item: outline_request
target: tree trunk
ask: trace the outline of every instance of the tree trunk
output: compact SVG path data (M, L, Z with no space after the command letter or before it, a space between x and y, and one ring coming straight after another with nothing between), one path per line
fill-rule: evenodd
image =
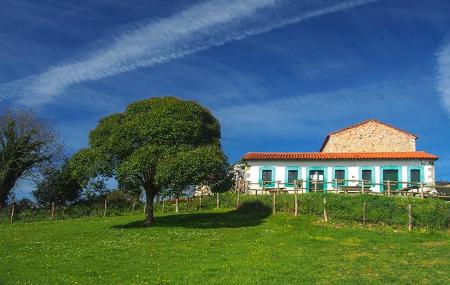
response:
M2 208L6 207L6 202L18 178L16 175L6 175L8 176L1 181L0 182L0 208Z
M144 224L148 226L150 226L153 224L154 220L154 199L157 193L156 187L151 188L153 189L146 189L146 219Z

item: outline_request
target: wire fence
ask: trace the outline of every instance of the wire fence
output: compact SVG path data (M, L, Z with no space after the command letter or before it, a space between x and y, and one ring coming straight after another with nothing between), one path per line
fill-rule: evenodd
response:
M383 224L397 226L407 226L411 229L416 226L437 229L448 229L450 222L450 203L440 199L420 199L413 197L403 197L365 194L361 195L336 195L332 193L322 193L292 194L272 192L271 195L260 195L250 194L234 191L218 194L204 195L192 197L181 197L177 199L168 199L154 202L154 210L156 215L167 214L185 214L222 209L239 210L253 204L256 211L260 207L270 208L273 213L284 212L293 216L310 215L322 218L326 222L331 221L354 222L365 224ZM0 219L1 223L63 220L68 219L94 217L102 217L139 214L143 219L145 212L145 204L136 202L126 205L117 206L106 202L89 205L75 205L67 207L52 207L48 209L21 209L11 206L2 211Z

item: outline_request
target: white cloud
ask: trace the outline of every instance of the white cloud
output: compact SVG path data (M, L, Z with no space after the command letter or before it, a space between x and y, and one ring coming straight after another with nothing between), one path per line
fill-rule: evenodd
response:
M444 109L450 114L450 39L441 47L437 53L438 71L438 90L440 94L443 104Z
M277 98L275 93L272 100L263 100L247 104L214 109L214 113L222 123L223 136L230 140L239 139L271 139L275 138L295 140L310 136L321 137L325 135L324 131L332 131L365 119L374 118L390 121L402 122L406 125L411 125L410 117L404 110L410 100L410 94L414 93L415 86L410 86L399 84L374 83L366 86L342 89L326 92L306 94L282 98ZM420 111L425 112L418 106L410 106L408 110L412 113Z
M377 1L378 0L335 0L313 1L253 0L212 0L190 7L169 17L137 24L102 42L108 42L108 44L93 49L81 57L73 59L65 63L49 68L46 72L20 80L0 85L0 99L23 97L22 101L29 104L34 104L46 101L65 90L68 86L86 81L96 80L141 68L159 64L235 40L239 40L249 36L268 32L281 27L303 21L326 14L350 9L354 7Z

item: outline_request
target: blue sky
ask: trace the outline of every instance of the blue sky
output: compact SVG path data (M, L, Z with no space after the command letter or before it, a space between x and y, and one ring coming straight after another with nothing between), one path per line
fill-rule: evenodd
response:
M437 179L450 179L450 1L388 0L330 0L316 1L262 0L159 1L133 0L68 1L64 0L2 0L0 4L0 107L20 106L32 108L41 116L53 122L73 152L87 145L88 133L102 116L123 110L131 102L149 97L169 95L198 101L210 109L221 120L224 149L233 163L248 151L318 151L327 132L370 118L376 118L418 135L417 148L440 156L436 171Z

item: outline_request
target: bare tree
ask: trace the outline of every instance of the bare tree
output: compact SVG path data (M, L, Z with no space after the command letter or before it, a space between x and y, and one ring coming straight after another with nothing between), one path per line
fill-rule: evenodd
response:
M36 178L42 170L60 161L63 157L63 145L60 141L57 132L45 121L37 117L31 110L12 109L0 112L0 209L7 204L6 202L18 180L25 178Z

